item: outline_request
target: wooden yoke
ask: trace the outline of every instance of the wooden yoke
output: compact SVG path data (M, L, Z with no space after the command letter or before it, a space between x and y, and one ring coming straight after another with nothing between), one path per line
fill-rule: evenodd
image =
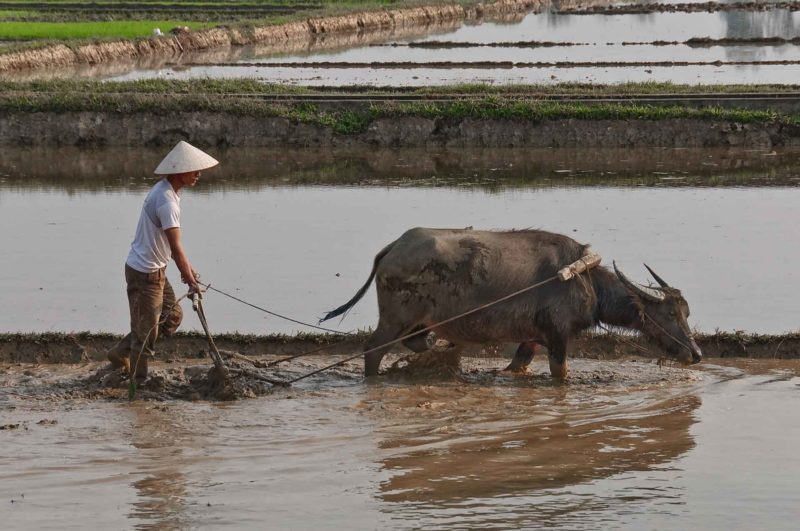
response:
M593 268L600 264L602 259L601 256L590 251L580 259L565 267L558 271L558 277L562 282L567 281L589 269Z

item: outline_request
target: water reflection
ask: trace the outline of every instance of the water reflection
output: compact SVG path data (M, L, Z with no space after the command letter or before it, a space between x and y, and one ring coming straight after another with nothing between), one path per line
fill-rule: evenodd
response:
M170 528L168 529L185 528L186 518L188 487L184 470L187 466L185 448L196 449L201 443L190 429L182 423L180 418L166 406L154 406L136 401L130 408L132 414L130 432L132 446L140 452L134 462L138 464L133 475L141 478L131 482L137 493L137 499L130 507L128 518L139 521L135 528L145 530Z
M450 524L468 526L472 523L509 522L509 511L517 525L547 528L569 528L577 522L593 521L597 514L608 518L629 511L645 511L649 506L686 503L684 491L667 483L668 478L679 473L671 465L696 445L690 431L702 400L691 390L628 392L625 396L605 390L593 393L560 388L540 389L483 389L470 392L412 387L382 398L382 409L390 411L381 431L388 433L380 445L389 456L383 460L383 467L393 475L381 484L380 497L388 504L384 510L398 520L411 520L426 524L435 521L434 515L447 514ZM582 492L582 485L609 478L622 477L633 471L653 481L653 486L618 492Z
M800 35L800 21L790 10L772 10L764 12L732 11L718 13L725 27L725 35L730 38L751 38L782 37L790 38ZM736 61L744 61L764 59L774 47L768 46L747 47L735 46L723 47L726 59Z
M209 152L225 163L202 176L202 185L192 193L210 193L227 190L261 190L266 188L317 185L371 187L450 187L483 189L488 191L518 188L558 188L582 186L799 186L800 158L797 150L785 149L778 151L728 149L724 148L684 149L641 148L635 149L384 149L306 149L232 148L224 150L209 148ZM153 185L152 169L163 156L163 149L116 148L88 151L72 148L5 148L0 154L0 190L54 190L71 194L141 190Z

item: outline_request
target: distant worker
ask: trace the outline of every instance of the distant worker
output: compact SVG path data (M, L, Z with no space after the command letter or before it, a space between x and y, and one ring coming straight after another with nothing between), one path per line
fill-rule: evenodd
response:
M168 336L174 333L182 321L182 310L176 302L176 296L166 276L166 266L172 256L181 274L182 281L188 285L191 291L198 291L199 276L192 267L181 244L180 201L180 191L185 186L195 186L202 170L216 166L219 161L184 141L180 141L166 156L153 173L166 176L153 186L145 198L135 235L125 264L125 274L131 321L131 332L107 353L107 357L114 368L125 368L131 377L141 382L147 378L149 358L154 357L154 345L159 333Z

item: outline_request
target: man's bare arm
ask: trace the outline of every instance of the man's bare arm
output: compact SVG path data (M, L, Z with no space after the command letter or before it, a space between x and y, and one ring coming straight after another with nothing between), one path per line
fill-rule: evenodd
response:
M181 241L181 231L179 227L167 229L165 231L170 247L173 258L181 274L182 281L187 284L193 290L197 291L198 288L196 275L184 251Z

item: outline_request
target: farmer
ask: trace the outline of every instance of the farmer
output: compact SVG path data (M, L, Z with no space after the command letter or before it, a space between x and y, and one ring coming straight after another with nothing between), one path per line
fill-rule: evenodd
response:
M125 264L125 274L131 321L131 332L107 353L107 357L114 368L125 368L127 372L141 382L146 379L148 371L148 359L154 356L154 344L159 333L169 336L175 332L182 320L182 310L176 302L176 296L166 276L166 266L172 256L181 274L182 281L189 286L190 291L198 291L198 275L192 267L181 244L180 213L180 191L185 186L195 186L202 170L216 166L218 161L184 141L180 141L166 156L153 173L166 176L153 186L145 198L134 238Z

